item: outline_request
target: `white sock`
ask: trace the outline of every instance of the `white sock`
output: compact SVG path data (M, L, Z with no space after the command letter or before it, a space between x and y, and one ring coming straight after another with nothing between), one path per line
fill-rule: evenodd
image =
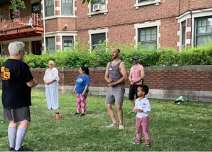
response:
M21 147L26 133L27 129L25 128L18 128L16 138L16 143L15 150L19 150Z
M8 127L8 139L10 148L15 148L16 132L18 130L15 128Z

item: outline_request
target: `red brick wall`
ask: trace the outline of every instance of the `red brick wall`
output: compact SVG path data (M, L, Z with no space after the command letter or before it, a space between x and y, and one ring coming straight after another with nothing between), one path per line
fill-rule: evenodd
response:
M53 18L55 19L50 19L46 20L46 32L64 31L75 31L76 29L75 19L73 18ZM67 29L64 29L64 25L67 24Z
M183 67L146 67L145 70L145 84L150 85L148 86L152 89L177 90L181 90L200 91L212 91L212 66L187 66ZM104 79L104 69L91 69L90 72L92 81L91 86L100 87L105 87L106 83ZM60 70L60 83L64 85L74 85L74 83L75 79L78 74L78 70L76 69L74 70L63 70L65 71ZM44 69L36 69L32 71L34 76L41 84L43 83L42 79L44 74Z

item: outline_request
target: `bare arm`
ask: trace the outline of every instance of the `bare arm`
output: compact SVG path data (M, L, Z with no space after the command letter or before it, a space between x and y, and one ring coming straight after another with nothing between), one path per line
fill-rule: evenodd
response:
M36 80L34 79L26 83L28 87L32 87L31 88L36 86L38 84Z
M129 77L128 78L130 82L132 81L131 74L131 68L130 70Z
M87 90L89 86L87 84L82 94L85 95L86 95Z
M108 70L110 62L109 64L108 62L105 73L105 77L104 77L106 81L106 82L111 83L112 81L113 80L109 79L109 75Z

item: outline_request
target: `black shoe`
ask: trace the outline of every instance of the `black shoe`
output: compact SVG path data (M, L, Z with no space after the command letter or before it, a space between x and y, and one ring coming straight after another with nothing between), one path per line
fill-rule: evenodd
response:
M10 147L9 150L10 151L15 151L15 149Z
M81 114L77 112L75 113L74 114L74 115L78 115Z
M86 115L84 114L86 113L81 113L80 115L81 117Z

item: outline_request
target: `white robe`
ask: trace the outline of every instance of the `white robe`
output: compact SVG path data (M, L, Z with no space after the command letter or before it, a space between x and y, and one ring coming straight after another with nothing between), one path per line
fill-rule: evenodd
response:
M57 80L56 81L48 85L45 85L45 93L47 102L47 106L49 110L51 109L55 110L59 108L58 97L59 99L58 91L59 85L58 83L59 79L58 70L56 68L48 69L50 68L46 69L45 73L44 78L43 77L44 82L48 82L53 80Z

